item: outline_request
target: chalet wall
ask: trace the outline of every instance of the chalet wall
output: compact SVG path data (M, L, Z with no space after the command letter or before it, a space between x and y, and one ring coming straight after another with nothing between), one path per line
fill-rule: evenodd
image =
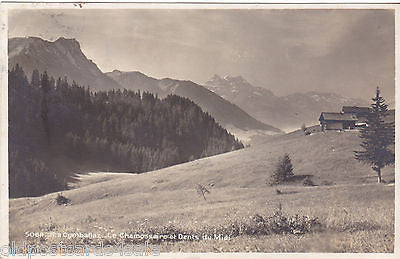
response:
M341 122L326 122L326 129L329 130L339 130L343 129L343 123Z

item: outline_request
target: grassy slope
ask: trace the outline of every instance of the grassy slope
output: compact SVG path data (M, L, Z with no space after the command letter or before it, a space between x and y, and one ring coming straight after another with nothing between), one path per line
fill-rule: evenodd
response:
M228 218L248 217L257 213L268 215L281 203L284 211L291 214L298 213L318 217L331 229L327 232L307 234L301 237L289 235L255 237L239 237L226 241L182 242L164 245L163 249L177 251L261 251L269 252L286 251L373 251L386 252L393 251L394 229L394 185L378 185L373 171L367 166L361 164L353 159L353 150L359 147L359 139L354 132L340 133L336 132L318 133L308 136L303 136L299 132L275 137L263 143L245 149L187 163L140 175L120 174L98 174L94 176L84 176L79 188L63 192L71 201L70 206L58 206L53 203L57 194L50 194L42 197L14 199L10 201L10 240L22 240L24 231L36 231L46 229L51 224L57 226L55 231L74 230L106 233L133 230L140 224L163 225L171 222L185 229L195 231L197 226L222 224ZM299 182L279 187L284 194L276 195L276 188L265 184L274 167L278 158L286 152L291 155L296 175L313 175L312 179L319 187L303 187ZM195 187L198 183L203 185L213 183L212 187L206 201L197 194ZM384 169L383 176L386 181L394 180L394 167ZM354 224L361 224L357 232L334 230L344 228L351 229Z

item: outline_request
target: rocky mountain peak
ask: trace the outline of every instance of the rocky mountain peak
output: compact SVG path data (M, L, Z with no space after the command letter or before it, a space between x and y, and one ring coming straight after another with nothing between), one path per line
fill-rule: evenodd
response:
M65 46L76 48L79 48L80 50L80 45L78 41L74 38L68 38L60 37L53 43L60 43L64 45Z
M118 83L113 80L102 73L95 63L87 58L80 48L80 44L76 39L61 37L54 41L50 41L35 37L20 37L9 39L9 66L11 67L17 64L21 65L29 78L33 70L37 69L41 72L45 71L54 78L67 76L69 80L73 80L83 85L90 85L91 89L100 90L105 90L122 87Z

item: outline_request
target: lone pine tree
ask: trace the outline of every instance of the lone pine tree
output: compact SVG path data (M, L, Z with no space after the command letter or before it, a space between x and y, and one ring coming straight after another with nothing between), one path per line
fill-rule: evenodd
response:
M293 170L293 166L289 154L284 154L284 156L280 158L280 159L271 177L270 181L270 185L277 185L283 182L288 180L290 177L294 176Z
M373 170L377 172L378 183L382 183L381 169L386 166L394 163L395 156L393 151L389 147L394 144L395 133L394 128L394 122L388 122L384 120L388 114L388 109L384 99L380 94L379 86L376 91L376 96L372 99L374 103L371 106L370 112L367 117L366 125L367 126L360 130L360 137L362 140L361 146L363 150L361 151L355 151L355 159L368 164L372 167Z

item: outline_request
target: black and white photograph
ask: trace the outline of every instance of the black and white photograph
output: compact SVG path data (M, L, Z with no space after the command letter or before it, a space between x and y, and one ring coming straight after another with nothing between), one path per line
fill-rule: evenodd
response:
M2 195L7 193L8 243L0 256L21 255L90 256L155 256L167 254L192 254L194 259L210 253L242 253L263 256L285 253L363 253L393 256L395 251L395 65L396 6L388 4L384 5L230 4L167 4L111 3L17 4L1 4L7 21L5 39L7 54L2 71L7 83L1 87L7 103L3 104L1 116L7 121L7 165L1 173L7 175L7 184Z

